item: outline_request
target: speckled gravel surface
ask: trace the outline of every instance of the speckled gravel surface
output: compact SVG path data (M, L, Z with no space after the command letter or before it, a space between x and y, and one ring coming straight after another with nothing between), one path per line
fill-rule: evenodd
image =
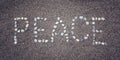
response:
M120 0L0 0L0 60L120 60ZM57 42L51 43L35 43L33 42L34 38L33 30L34 28L33 23L34 25L34 18L38 16L41 17L45 17L49 20L44 23L39 24L38 26L42 26L42 27L47 29L48 30L44 33L40 33L39 36L42 38L50 39L50 34L52 30L54 24L57 18L57 17L61 17L61 18L68 27L67 29L71 28L70 24L71 24L72 19L76 16L84 16L88 18L90 20L89 18L92 17L105 17L106 19L105 21L101 22L97 22L97 29L102 29L104 32L97 35L97 39L100 41L104 41L108 44L104 46L100 45L92 45L90 40L92 39L91 37L90 39L84 42L77 42L73 41L69 42L65 42L63 37L59 36L55 38L55 41ZM14 42L14 18L17 17L27 17L30 25L28 29L28 30L23 33L19 34L18 40L18 44L15 45L13 42ZM81 35L85 32L90 33L91 35L90 29L88 26L84 27L83 25L82 27L82 23L76 21L76 28L75 33L76 35L82 32ZM20 23L20 25L24 25L24 23ZM59 31L61 31L61 29L56 30ZM43 34L45 35L40 35Z

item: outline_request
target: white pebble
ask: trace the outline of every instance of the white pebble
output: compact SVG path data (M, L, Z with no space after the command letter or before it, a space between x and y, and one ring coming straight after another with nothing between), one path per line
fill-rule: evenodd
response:
M79 16L79 19L83 19L83 16Z
M72 25L75 25L75 23L72 23Z
M54 36L54 33L52 33L52 36Z
M66 37L67 40L69 37Z
M89 23L90 22L86 21L86 25L89 25Z
M65 26L64 28L65 30L67 26Z
M99 32L103 32L101 29Z
M49 42L47 41L49 40L45 40L45 43Z
M85 35L88 37L89 35L90 34Z
M78 42L81 40L77 39L75 40Z
M34 31L34 34L37 34L37 31Z
M65 34L62 32L61 35L62 36Z
M55 32L55 29L53 29L52 32Z
M101 20L101 18L98 18L98 20Z
M57 28L57 25L54 25L53 28Z
M29 24L26 24L26 28L28 28Z
M96 22L92 22L93 26L95 23Z
M105 45L104 41L103 43L102 41L101 45Z
M57 24L59 24L59 22L54 23Z
M17 20L15 17L14 20Z
M37 27L34 27L34 30L37 30Z
M55 35L57 35L59 34L55 32Z
M77 19L78 17L77 16L73 19Z
M37 19L40 19L40 17L37 17Z
M36 22L37 20L35 17L34 21Z
M68 36L68 34L63 34L66 36Z
M51 37L51 41L52 40L55 38Z
M100 31L96 30L97 33Z
M17 42L14 42L14 44L17 44Z
M101 20L105 20L104 16L103 18L102 16Z
M26 30L22 29L21 28L21 32L24 32Z
M94 38L96 35L97 34L93 34Z
M13 30L17 31L19 29L16 28Z
M62 24L62 26L65 26L65 24Z
M39 43L43 41L39 40L38 40Z
M84 20L87 20L87 18L84 18Z
M94 16L93 18L92 16L92 20L95 20Z
M65 33L66 31L67 30L62 31Z
M85 35L84 39L88 39L87 35L86 37Z
M16 24L17 24L17 21L13 22Z
M60 24L61 23L64 21L60 20Z
M99 44L101 44L100 40L98 43Z
M73 27L70 29L74 29L74 27Z
M18 38L16 37L18 36L14 36L14 39Z
M99 42L95 42L96 46L98 43Z
M48 20L46 19L48 18L44 18L44 21Z
M17 30L18 34L20 31L21 30Z
M20 17L16 18L18 20L21 18L18 18Z
M34 26L38 25L36 24L38 23L34 23Z
M37 29L37 31L42 31L39 29L41 28Z
M57 20L60 20L60 17L58 17Z
M75 19L72 19L72 21L75 21Z
M66 42L69 42L69 40L66 40Z
M45 31L45 29L41 29L41 31Z
M29 18L24 18L24 20L27 20Z
M37 42L37 39L34 39L34 42Z
M74 38L72 39L76 39L76 37L75 36L71 36Z
M72 34L75 34L73 33L75 32L71 31Z

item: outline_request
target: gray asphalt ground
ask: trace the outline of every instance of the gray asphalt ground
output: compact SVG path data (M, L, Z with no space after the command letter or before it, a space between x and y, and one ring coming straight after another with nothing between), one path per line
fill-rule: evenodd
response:
M120 0L0 0L0 60L120 60ZM106 20L101 22L97 22L96 27L97 25L97 29L101 29L105 32L98 34L97 33L97 38L99 41L103 41L107 42L107 45L104 46L100 45L92 45L91 43L91 39L93 38L89 38L87 41L81 42L76 42L71 39L72 41L67 43L63 37L59 36L57 36L54 43L35 43L33 42L34 38L33 31L33 23L34 25L33 19L38 16L40 17L44 17L48 18L48 21L45 22L38 25L38 26L42 26L42 27L47 29L46 33L42 33L45 35L39 35L39 37L43 38L50 39L50 34L52 30L52 28L58 16L60 17L69 28L67 28L69 32L71 21L75 16L82 16L80 15L87 17L89 21L91 21L90 18L93 17L104 17L107 19ZM27 17L30 23L30 25L27 31L18 35L18 44L15 45L13 42L14 42L14 18L17 17ZM76 21L76 27L77 29L75 30L76 36L79 35L80 32L82 36L85 32L92 34L90 29L88 26L84 27L82 27L82 23L81 23L78 21ZM57 30L59 31L63 28L61 28ZM25 24L23 23L19 24L21 25Z

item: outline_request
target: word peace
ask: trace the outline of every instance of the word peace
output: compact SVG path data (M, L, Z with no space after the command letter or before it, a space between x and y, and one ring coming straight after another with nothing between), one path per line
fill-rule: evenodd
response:
M67 25L63 23L63 19L62 21L60 17L57 17L56 21L53 26L53 28L51 32L51 35L50 40L46 39L40 39L39 40L38 35L39 37L38 32L43 32L47 29L41 28L39 28L37 27L38 23L37 22L47 21L49 19L41 17L36 17L34 18L34 22L33 26L34 26L33 30L34 40L35 43L40 42L38 43L43 43L54 42L55 41L54 37L55 39L55 36L60 35L60 36L64 36L66 40L64 41L69 42L70 40L69 41L70 37L74 39L74 40L78 42L86 40L89 38L90 34L87 33L80 38L76 36L74 31L75 29L76 22L74 21L81 20L85 22L84 24L87 26L90 26L90 24L92 28L91 32L92 30L92 44L95 45L106 45L107 43L106 42L96 41L96 33L100 33L104 32L101 30L97 30L96 28L96 24L95 26L97 20L98 21L103 21L106 19L103 17L91 17L92 22L89 22L86 17L82 16L76 16L72 19L71 26L71 27L69 31L70 31L71 35L70 36L68 32L67 34L67 28L66 30L67 26ZM28 31L29 23L29 22L27 17L17 17L15 18L14 19L14 32L15 30L14 35L14 44L17 44L18 42L18 38L17 40L18 33L24 33L27 29ZM24 21L25 23L25 27L23 28L19 28L18 25L18 21ZM59 34L56 30L58 27L59 24L63 29L64 30L60 33Z

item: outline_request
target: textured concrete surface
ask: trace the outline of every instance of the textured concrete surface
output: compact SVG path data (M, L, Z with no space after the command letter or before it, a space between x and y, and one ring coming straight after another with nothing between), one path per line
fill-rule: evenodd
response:
M0 60L120 60L120 17L120 0L0 0ZM33 27L34 21L33 23L33 18L37 16L44 17L46 17L50 20L45 23L41 24L41 26L49 30L46 33L47 36L44 36L44 38L48 38L49 37L49 33L52 29L53 24L55 23L56 19L58 16L62 18L69 27L71 20L74 16L78 16L80 15L85 16L89 18L95 16L99 17L101 16L106 18L107 19L103 22L99 22L97 26L99 26L96 28L101 29L105 31L97 37L100 37L98 38L99 40L107 42L108 44L107 46L95 45L90 44L90 41L75 43L77 42L70 42L66 43L62 41L63 42L59 41L63 38L62 37L58 37L56 38L57 42L53 43L49 43L45 44L41 43L34 43L33 40ZM29 23L30 21L30 26L26 32L19 35L19 44L16 45L12 43L15 41L13 40L14 32L14 22L13 18L15 17L28 17ZM87 28L82 27L82 28L78 25L76 30L76 33L80 31L78 30L81 29L83 33L83 31L90 32L90 30L84 30ZM81 22L75 22L79 24Z

